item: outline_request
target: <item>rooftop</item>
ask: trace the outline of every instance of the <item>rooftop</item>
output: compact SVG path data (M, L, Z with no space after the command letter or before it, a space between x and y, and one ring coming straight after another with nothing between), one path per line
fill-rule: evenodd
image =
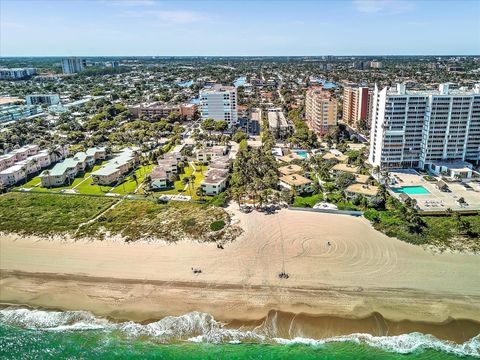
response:
M152 172L150 173L150 177L152 180L161 179L166 179L167 177L167 175L166 171L163 166L155 166L152 168Z
M9 174L13 172L19 171L19 170L24 166L20 164L16 164L0 172L0 174Z
M73 159L75 158L68 158L61 162L57 163L52 169L43 171L40 175L40 177L47 176L62 176L67 170L67 169L76 167L79 162L80 161Z
M269 109L267 113L269 127L276 128L284 128L289 127L289 124L282 110L274 109L273 110Z
M356 182L359 183L363 184L367 184L370 178L370 176L369 175L355 174Z
M298 186L307 185L312 183L312 181L300 175L296 174L293 174L289 175L285 175L281 177L280 176L280 181L282 181L289 185L294 186Z
M286 155L281 157L280 158L281 161L286 162L288 163L293 161L294 160L304 160L304 158L299 155L295 153L290 153Z
M374 196L378 193L379 187L375 186L356 183L349 186L344 190L347 192L354 193L369 196Z
M341 154L333 153L329 152L322 156L322 159L327 160L336 160L340 162L343 162L348 161L348 156Z
M218 169L210 169L205 173L205 177L202 181L202 184L217 184L222 182L226 179L228 172L228 170Z
M405 84L399 84L395 87L387 87L387 95L412 95L427 96L431 95L440 96L448 96L457 95L462 96L480 94L480 84L477 84L472 88L461 87L457 89L451 89L449 83L439 84L438 89L418 89L412 90L406 89Z
M285 175L289 175L300 172L302 171L302 167L298 165L292 164L290 165L285 166L278 168L278 170L279 172Z
M332 170L336 171L340 171L350 173L354 173L352 174L358 173L360 167L344 163L339 163L332 167Z
M220 84L215 84L210 87L207 87L201 90L201 93L205 93L222 92L229 92L236 91L236 88L233 86L227 86Z

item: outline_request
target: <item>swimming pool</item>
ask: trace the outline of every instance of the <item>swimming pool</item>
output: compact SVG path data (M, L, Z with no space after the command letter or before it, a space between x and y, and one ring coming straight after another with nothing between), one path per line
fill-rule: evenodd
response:
M308 152L305 150L295 150L294 152L298 155L305 159L308 158Z
M430 194L430 193L427 189L422 186L405 186L397 188L392 188L392 191L396 193L404 193L408 195L423 195Z

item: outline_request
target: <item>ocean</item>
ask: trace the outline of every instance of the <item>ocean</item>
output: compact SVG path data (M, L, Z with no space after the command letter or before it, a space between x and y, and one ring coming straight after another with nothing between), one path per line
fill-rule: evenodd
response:
M480 334L462 344L440 340L430 335L415 333L393 336L374 336L366 334L355 334L324 339L312 339L302 338L288 339L271 337L266 332L226 328L209 314L194 312L179 316L170 316L149 324L141 324L129 321L116 323L97 317L86 311L48 311L19 308L5 308L0 311L0 359L262 359L436 359L469 359L480 358Z

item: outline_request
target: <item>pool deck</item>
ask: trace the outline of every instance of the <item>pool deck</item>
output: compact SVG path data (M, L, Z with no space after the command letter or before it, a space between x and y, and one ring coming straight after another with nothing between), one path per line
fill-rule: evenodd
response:
M425 180L422 175L413 172L395 171L390 171L390 177L395 179L397 182L393 187L423 186L430 194L408 194L411 198L416 200L421 212L432 214L444 212L449 208L455 211L468 212L480 211L480 183L476 182L467 183L474 189L468 190L460 183L456 182L446 182L451 192L443 192L438 189L435 182L430 182ZM469 205L461 207L457 201L462 196ZM395 193L390 188L390 193L398 199L401 193Z

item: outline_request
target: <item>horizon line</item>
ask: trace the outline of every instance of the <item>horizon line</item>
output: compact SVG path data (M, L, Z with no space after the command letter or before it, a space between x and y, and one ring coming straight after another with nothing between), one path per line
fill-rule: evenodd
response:
M191 58L200 57L204 58L227 57L323 57L327 56L334 57L373 57L377 56L386 57L411 56L426 56L437 57L454 56L473 57L480 56L480 52L479 54L354 54L336 55L332 54L312 55L96 55L92 54L88 55L84 54L80 55L63 55L59 54L51 55L8 55L0 56L0 59L9 58L24 58L47 57L55 58L60 57L64 58L67 57L156 57L163 58L168 57Z

